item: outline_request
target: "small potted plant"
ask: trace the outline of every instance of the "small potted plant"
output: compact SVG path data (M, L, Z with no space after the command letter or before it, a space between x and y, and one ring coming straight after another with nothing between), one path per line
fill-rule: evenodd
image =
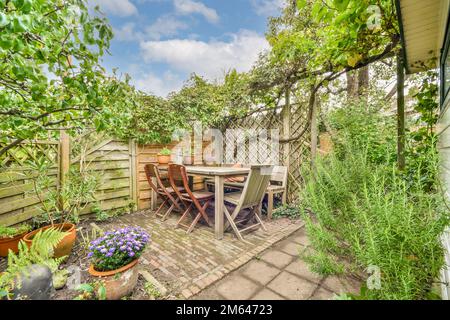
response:
M91 242L88 256L91 260L91 264L88 271L90 275L103 281L106 291L106 299L111 300L117 300L130 294L133 290L137 283L138 278L138 274L136 266L141 255L149 241L150 237L145 231L140 228L125 227L125 228L105 233L103 236Z
M166 147L162 148L164 149L159 150L161 151L157 154L157 159L159 164L167 164L170 162L171 156L171 150Z
M12 250L12 252L17 253L18 251L18 244L20 240L24 237L26 233L30 231L31 227L27 224L23 224L17 227L10 227L0 226L0 256L4 257L8 256L9 250Z

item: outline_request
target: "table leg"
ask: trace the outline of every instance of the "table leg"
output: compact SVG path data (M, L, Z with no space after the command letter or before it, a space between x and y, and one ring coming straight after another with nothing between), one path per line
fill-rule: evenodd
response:
M152 189L151 188L151 192L150 207L152 211L156 210L157 206L157 193ZM155 178L152 178L154 186L155 185L157 185L157 182Z
M215 176L215 235L216 239L222 239L224 231L224 213L223 209L224 203L224 178L221 176Z

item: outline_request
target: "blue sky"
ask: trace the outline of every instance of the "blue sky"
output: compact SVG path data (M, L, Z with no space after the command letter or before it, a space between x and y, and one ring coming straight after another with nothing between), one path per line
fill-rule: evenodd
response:
M220 79L227 70L235 68L239 71L248 71L259 53L269 48L264 36L266 28L267 17L278 13L283 0L88 0L91 5L98 4L109 20L114 30L115 36L111 46L111 56L105 56L103 64L110 70L116 66L121 73L129 73L135 86L139 89L165 97L170 92L179 89L190 74L194 72L211 80Z

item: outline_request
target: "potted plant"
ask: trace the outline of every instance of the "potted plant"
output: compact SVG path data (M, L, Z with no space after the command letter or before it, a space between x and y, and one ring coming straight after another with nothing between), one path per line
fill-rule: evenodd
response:
M161 151L157 154L157 159L159 164L167 164L170 162L171 156L171 150L166 147L162 148L164 149L159 150Z
M53 276L58 272L58 267L62 261L62 258L53 258L54 247L68 234L54 229L48 229L37 233L30 248L24 241L20 241L18 245L18 252L8 254L8 264L6 270L0 274L0 299L49 299L53 286Z
M34 219L35 223L41 227L26 234L23 239L29 247L38 231L54 228L60 231L67 232L67 234L57 246L54 251L54 257L57 258L70 255L76 239L76 224L79 220L79 216L83 210L87 205L95 200L95 191L98 185L98 179L92 175L88 173L86 164L81 159L79 167L72 166L66 176L66 183L59 188L54 188L54 179L48 174L51 164L44 160L39 159L30 163L31 170L38 173L36 179L33 178L34 192L40 201L42 214ZM41 197L43 194L47 194L46 198Z
M0 226L0 256L4 257L8 256L9 250L12 250L12 252L17 253L18 251L18 244L20 240L24 237L26 233L30 231L31 226L27 224L23 224L17 227L10 227Z
M150 237L145 231L140 228L125 227L125 228L105 233L103 236L91 242L88 256L91 260L91 264L88 271L90 275L103 281L106 291L106 299L111 300L117 300L131 293L137 283L138 278L138 274L136 266L143 251L149 241Z

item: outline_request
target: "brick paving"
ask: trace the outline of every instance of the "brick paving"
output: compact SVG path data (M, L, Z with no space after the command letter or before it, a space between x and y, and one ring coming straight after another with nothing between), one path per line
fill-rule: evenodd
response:
M150 211L142 211L120 217L111 222L101 226L104 230L129 226L140 226L151 234L152 241L142 256L140 262L143 273L148 272L163 286L167 289L167 298L175 298L186 299L192 297L247 263L268 248L303 227L302 221L294 221L287 219L279 219L266 222L268 233L260 229L245 235L245 242L240 241L231 233L225 233L224 239L218 240L214 238L214 230L209 227L198 225L191 234L187 234L182 228L175 229L176 215L163 222ZM268 253L265 257L279 268L286 267L292 258L289 254L294 249L287 246L284 252ZM258 280L245 280L240 279L240 296L244 299L259 286ZM268 274L272 275L276 270L268 265L264 270L260 282L268 281ZM269 291L260 293L270 295Z
M309 243L303 226L284 240L275 244L243 266L237 269L193 298L199 300L209 299L230 300L238 299L253 300L277 300L281 299L298 300L325 300L332 299L335 294L346 292L359 293L360 284L352 279L339 278L334 276L324 277L310 271L307 265L299 256L300 252L308 249Z

